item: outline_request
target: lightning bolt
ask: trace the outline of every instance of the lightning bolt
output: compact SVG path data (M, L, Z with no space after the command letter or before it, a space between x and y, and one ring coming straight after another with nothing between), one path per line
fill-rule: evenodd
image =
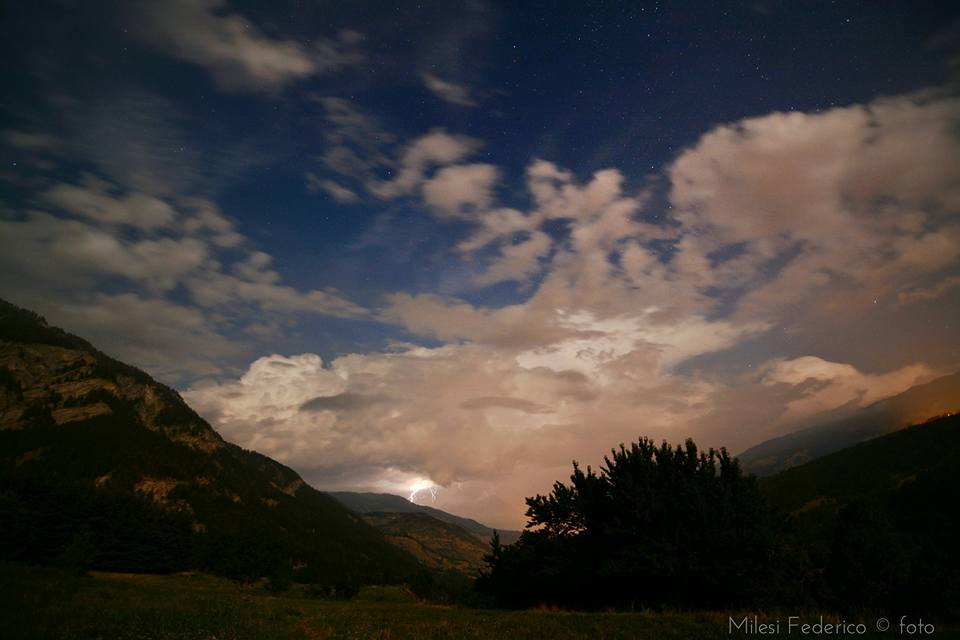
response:
M411 503L416 503L416 499L419 494L424 491L428 491L431 496L431 502L436 502L437 495L439 490L439 487L428 480L418 480L413 486L409 494L408 499Z

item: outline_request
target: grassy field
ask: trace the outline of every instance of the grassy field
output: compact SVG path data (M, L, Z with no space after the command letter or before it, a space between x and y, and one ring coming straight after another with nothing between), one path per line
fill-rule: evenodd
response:
M212 640L353 638L360 639L555 639L578 638L602 639L717 638L750 637L740 631L729 634L727 613L576 613L556 611L497 611L440 606L419 602L404 589L393 587L367 588L351 601L320 600L298 595L296 589L282 597L271 596L259 585L243 585L204 575L163 576L98 573L85 577L58 570L0 564L0 634L3 638L84 639L208 639ZM938 628L934 638L957 637ZM858 637L896 637L900 634L893 632Z

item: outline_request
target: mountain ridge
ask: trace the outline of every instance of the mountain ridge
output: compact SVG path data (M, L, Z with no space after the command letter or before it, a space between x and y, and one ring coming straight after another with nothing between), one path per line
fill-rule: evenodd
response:
M426 566L437 571L458 574L468 579L475 578L485 565L484 556L490 552L490 546L477 536L454 524L441 521L426 513L415 512L372 512L364 515L363 519L376 528L392 542L412 555Z
M764 441L745 450L737 456L746 471L762 476L766 476L822 457L857 444L910 426L936 416L960 412L960 372L955 372L920 385L916 385L899 394L883 399L847 415L823 416L816 424Z
M960 612L960 554L956 554L956 541L960 533L960 463L960 414L936 418L863 442L758 480L766 500L787 516L787 525L782 532L785 548L798 551L789 575L806 574L805 591L840 608L862 607L865 602L910 610L932 612L956 619Z
M492 528L473 519L460 516L432 507L415 503L395 494L383 493L338 491L328 491L327 493L358 514L379 513L425 513L440 521L455 525L480 538L483 542L488 542L496 529L504 544L512 543L520 537L521 531Z

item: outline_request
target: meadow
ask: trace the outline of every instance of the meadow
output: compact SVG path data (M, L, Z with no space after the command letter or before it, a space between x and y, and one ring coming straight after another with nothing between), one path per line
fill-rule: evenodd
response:
M282 596L271 595L261 583L245 584L201 574L154 575L95 572L85 576L63 570L8 564L0 566L0 627L5 638L144 640L171 640L320 639L329 638L360 639L548 639L587 638L605 639L716 638L747 637L741 632L728 633L728 612L667 613L663 612L571 612L541 609L520 611L486 610L423 603L402 587L367 587L349 601L312 598L300 584ZM955 632L937 628L934 638L956 637ZM857 637L896 637L894 631Z

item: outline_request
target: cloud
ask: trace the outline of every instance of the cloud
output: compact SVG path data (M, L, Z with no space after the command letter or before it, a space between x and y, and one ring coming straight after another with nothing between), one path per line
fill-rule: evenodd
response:
M489 164L450 165L441 169L423 185L423 196L425 204L439 216L466 216L488 208L493 198L492 191L498 177L497 168Z
M904 305L920 301L929 301L936 300L949 291L960 287L960 276L951 276L941 281L937 284L931 287L920 287L899 293L897 299L900 304Z
M374 180L376 170L380 168L393 168L394 162L388 153L395 141L395 136L381 127L377 120L362 110L353 102L344 98L332 96L318 96L313 99L323 110L323 135L326 146L322 159L324 166L343 177L365 184Z
M330 396L319 396L303 403L300 407L300 411L316 412L317 411L344 411L357 410L378 402L382 402L386 399L378 396L366 395L346 392Z
M864 374L851 365L831 362L810 355L790 360L777 360L766 364L762 382L767 385L784 384L802 388L802 396L787 403L787 417L805 416L846 406L864 407L884 398L901 393L913 386L925 383L942 374L923 364L914 364L883 374Z
M796 427L823 411L866 405L929 380L947 368L927 363L915 348L891 365L869 360L870 335L892 323L898 293L907 301L942 295L955 280L960 173L950 159L960 154L956 132L960 111L957 100L934 92L809 114L776 113L713 128L667 166L667 209L658 212L652 187L631 188L624 172L608 167L583 177L544 159L531 160L525 174L530 205L524 209L500 206L493 189L502 172L486 164L464 164L480 143L438 130L409 143L398 157L394 179L374 184L378 197L420 196L432 214L470 221L473 228L454 246L475 273L470 281L476 288L510 280L526 285L510 304L486 306L453 296L404 292L390 293L375 318L429 341L435 346L401 346L388 353L356 353L291 369L291 382L275 378L213 381L188 390L228 436L282 457L321 487L366 487L403 493L429 482L441 486L437 505L515 526L521 521L523 499L567 472L571 458L595 464L608 447L643 435L677 442L692 436L704 445L743 448ZM840 317L852 323L853 340L836 339ZM292 396L274 407L265 395L278 387ZM666 224L650 224L651 213L667 214Z
M184 279L184 285L197 305L212 309L249 303L266 312L305 312L347 318L367 315L366 309L348 300L332 289L303 291L276 283L276 278L260 278L238 277L213 269L205 269Z
M526 239L520 242L508 244L502 248L494 263L485 271L477 275L474 279L475 283L482 286L491 285L499 282L512 280L523 281L530 275L539 271L542 259L548 255L552 246L552 239L546 234L536 230Z
M142 2L135 5L139 15L134 24L140 24L136 34L143 42L161 52L202 67L209 71L221 88L231 91L274 91L291 82L321 73L329 73L363 60L358 45L363 36L353 31L343 31L334 39L319 39L309 48L296 41L270 37L250 21L238 14L231 12L224 0L172 0L162 3Z
M414 334L448 342L470 341L500 348L519 348L539 346L576 335L576 330L556 322L558 310L535 307L529 303L505 306L496 309L476 307L463 301L430 294L416 294L397 293L387 296L387 304L379 316L382 321L400 325Z
M558 314L558 323L569 330L574 336L516 354L518 365L529 367L546 367L555 371L579 371L593 379L612 382L616 379L626 379L638 384L654 383L658 376L670 372L673 367L692 357L725 349L735 344L745 337L762 331L766 328L763 324L737 325L727 322L710 321L693 316L669 323L657 322L655 318L656 309L648 309L642 312L620 317L600 318L588 311Z
M492 164L471 161L483 142L439 128L400 143L354 103L332 96L314 97L325 146L317 171L306 175L307 185L343 202L399 202L424 208L423 225L450 219L444 256L457 259L458 287L388 292L371 311L331 288L290 286L270 254L259 250L211 200L122 178L125 150L106 177L43 184L27 206L0 216L0 285L71 329L85 332L111 351L189 385L184 396L228 438L292 464L320 488L368 488L404 493L427 482L442 485L437 504L504 526L520 524L524 498L568 473L571 458L594 464L609 447L644 435L679 442L690 435L706 446L744 447L777 435L824 410L871 403L945 371L953 354L935 354L916 327L944 316L941 300L956 282L960 186L957 99L935 91L813 113L775 113L714 127L665 167L663 179L640 182L616 166L579 175L544 158L532 158L517 181ZM377 322L384 333L407 341L380 352L349 353L325 361L315 354L269 355L302 313ZM907 319L903 304L931 300L930 316ZM527 188L506 206L504 185ZM872 355L878 336L891 337L883 356ZM254 362L238 372L224 363Z
M437 166L449 165L458 162L478 149L481 141L467 136L450 134L441 129L436 129L410 142L400 156L397 175L390 181L370 183L367 188L377 197L385 199L392 198L411 193L423 184L427 170Z
M42 151L51 149L62 142L56 137L44 132L34 132L11 129L0 131L0 139L5 144L18 149L33 151Z
M167 203L157 198L134 192L120 197L113 196L106 192L107 184L92 177L88 177L85 185L57 184L42 195L44 200L64 211L77 214L98 222L128 225L146 230L169 226L174 218L174 211Z
M919 361L890 367L868 366L815 354L832 325L831 304L860 305L851 288L866 287L872 308L879 308L880 296L898 293L918 281L937 295L953 280L943 275L956 265L957 170L956 101L939 94L882 99L867 105L811 114L772 114L714 128L668 166L670 223L648 224L651 199L646 190L629 191L624 174L613 168L596 171L585 180L547 160L532 160L525 175L532 206L525 210L498 207L487 180L466 181L466 145L450 145L442 161L411 146L391 189L413 195L420 188L434 212L469 214L475 228L456 248L481 266L473 281L478 287L506 280L535 282L526 299L500 307L483 307L452 297L402 293L390 294L379 318L444 345L429 349L412 347L395 354L352 354L328 366L348 385L341 394L387 398L374 408L351 402L329 412L337 416L329 431L351 435L350 445L333 440L329 451L350 452L353 462L319 462L327 453L312 453L307 475L330 485L360 481L358 475L393 483L432 481L446 487L438 498L468 509L483 497L515 506L535 489L528 483L556 472L571 458L598 457L607 446L643 435L679 441L691 435L709 445L748 446L780 434L824 410L868 404L935 377L942 369ZM807 355L774 356L754 370L737 358L752 350L777 349L776 331L789 331ZM821 312L823 320L796 328L796 317ZM515 523L518 515L510 506L497 513ZM549 231L554 221L564 221L565 234Z
M307 172L306 177L308 189L312 191L324 191L341 202L356 202L363 191L380 200L391 200L403 197L419 198L429 212L439 217L467 217L488 208L493 200L493 190L499 176L498 170L494 165L484 163L466 164L461 163L482 146L481 140L467 136L452 134L439 127L397 146L395 136L381 128L376 120L348 100L330 95L313 98L323 109L325 148L320 158L325 169L338 175L337 180L326 178L319 172Z
M517 526L523 509L522 496L538 487L527 482L531 475L548 484L567 468L570 458L604 453L596 438L612 442L632 440L639 434L670 436L675 422L701 415L710 386L692 385L681 378L664 378L650 388L603 385L577 372L518 366L511 354L470 344L429 349L415 348L391 354L354 354L338 358L325 366L316 355L270 356L256 361L240 379L196 383L183 396L230 440L266 453L298 468L314 485L328 489L359 485L405 494L426 478L444 487L438 506L495 498L499 511L482 511L483 518L502 526ZM460 506L463 512L479 517L478 504Z
M276 356L259 359L240 379L195 384L183 396L230 439L273 456L296 467L321 488L331 488L363 477L368 482L415 482L427 478L452 489L458 483L472 493L472 484L482 485L493 477L509 477L536 452L538 463L568 464L570 452L583 442L586 432L571 427L571 421L590 420L600 409L586 407L594 401L590 382L584 377L547 369L518 367L510 355L467 344L429 349L417 348L391 354L354 354L338 358L326 366L314 355ZM498 490L513 523L522 509L517 487ZM408 493L409 485L389 486L390 490ZM503 514L486 514L501 522ZM389 398L379 390L390 389ZM435 391L424 395L424 387ZM480 390L492 395L477 396Z
M46 148L43 153L68 165L79 163L91 166L97 173L124 188L163 198L185 194L211 196L251 168L270 159L271 155L248 134L241 137L226 134L220 121L182 110L175 102L150 92L128 88L120 91L107 91L80 99L61 96L51 100L53 108L60 112L60 122L46 123L51 130L58 131L59 144Z
M457 245L459 250L468 253L478 250L496 241L512 238L518 233L535 231L539 224L538 220L516 209L501 208L485 211L477 220L481 226L473 232L471 236Z
M133 363L149 371L169 384L180 384L198 376L221 374L224 370L223 362L245 356L245 350L220 333L215 315L161 298L143 296L133 293L117 294L96 294L87 299L74 301L47 298L23 299L25 304L41 313L51 322L83 337L121 361Z
M271 335L280 319L295 312L340 317L362 317L370 313L330 288L303 290L284 284L268 253L255 249L213 202L197 197L161 198L129 190L94 176L86 176L81 183L53 182L39 192L37 204L44 209L13 210L0 217L0 290L3 296L47 314L51 320L96 341L100 347L171 381L212 373ZM248 330L243 349L231 347L227 336ZM160 346L164 341L171 343L166 354Z
M644 436L678 442L691 435L707 446L754 444L752 429L743 429L745 413L781 428L819 411L855 402L859 407L929 379L933 372L919 364L882 374L864 374L850 366L810 357L770 363L761 379L730 386L687 375L637 373L657 366L658 352L633 349L604 359L605 375L594 375L533 362L519 363L512 352L464 343L433 348L412 347L399 352L350 354L325 363L315 354L261 357L238 379L200 381L184 392L184 398L231 440L271 455L301 471L307 480L322 489L361 488L404 495L425 483L440 486L435 505L503 526L520 526L524 496L543 490L568 471L571 458L595 465L610 446ZM724 401L729 397L737 398L732 411Z
M534 414L552 413L551 409L525 399L505 397L488 397L472 398L464 401L460 404L461 408L471 410L482 410L500 408L509 409Z
M476 106L476 102L472 99L469 89L465 86L446 81L430 73L422 73L421 78L428 89L439 98L445 101L462 106L468 107L472 107Z
M191 197L177 199L177 205L183 213L180 222L185 233L202 237L217 247L222 248L236 248L246 243L247 239L235 229L233 222L222 213L216 204L203 198Z
M607 169L596 172L590 182L582 188L574 184L573 176L570 172L561 170L552 163L544 160L536 160L527 169L527 184L536 204L539 215L545 219L560 219L564 218L582 220L595 216L621 197L622 191L623 175L616 169Z
M57 289L91 288L97 280L117 277L141 284L146 288L161 291L171 290L184 276L203 266L209 256L207 244L195 238L176 238L163 237L129 240L121 239L111 230L79 221L63 219L46 213L34 212L22 220L0 220L0 260L4 274L0 279L11 291L41 285Z
M800 305L809 313L832 314L838 305L862 306L957 264L960 254L950 249L960 241L960 167L952 159L960 155L960 98L931 93L878 99L874 102L815 113L776 113L712 129L670 166L671 198L677 217L692 238L682 248L682 260L707 283L721 287L730 281L751 287L739 306L742 316L793 314ZM740 246L734 258L696 265L697 256L720 255Z
M354 203L359 201L359 196L353 191L332 180L326 179L322 179L312 173L307 173L307 187L310 192L323 191L340 203Z
M191 406L215 424L222 433L243 446L267 453L283 461L297 459L297 453L315 453L329 442L325 432L334 422L333 416L323 412L302 412L299 407L313 398L323 395L336 395L345 389L344 381L337 374L324 370L322 360L312 353L288 358L276 355L257 359L239 379L226 384L206 383L196 384L183 394Z

